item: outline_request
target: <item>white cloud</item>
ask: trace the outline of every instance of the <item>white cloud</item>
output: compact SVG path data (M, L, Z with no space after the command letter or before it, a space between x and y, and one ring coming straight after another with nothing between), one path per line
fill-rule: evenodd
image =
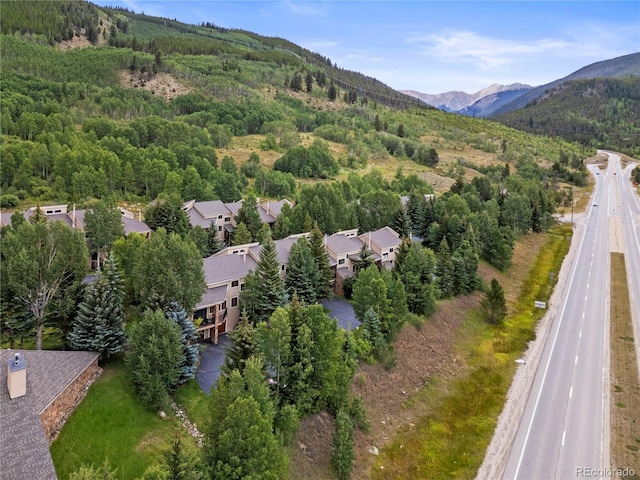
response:
M303 16L325 16L327 12L327 6L325 2L300 2L292 0L282 0L281 5L288 9L292 14Z
M407 43L423 45L423 51L432 58L447 63L470 63L481 69L488 69L520 61L524 56L539 55L544 55L570 48L571 43L563 40L549 39L542 39L529 42L509 40L485 36L469 31L447 30L439 34L425 35L413 35L407 38Z
M328 49L339 45L339 42L330 40L325 40L320 39L316 40L305 41L300 44L303 47L309 50L316 51L322 49Z

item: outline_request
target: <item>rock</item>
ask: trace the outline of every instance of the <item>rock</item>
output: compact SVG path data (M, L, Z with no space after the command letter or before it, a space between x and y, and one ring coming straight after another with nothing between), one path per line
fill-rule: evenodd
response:
M373 446L371 446L370 448L369 446L368 452L373 455L379 455L379 451L377 447Z
M164 411L160 411L159 414L160 417L164 419L167 417L166 413Z

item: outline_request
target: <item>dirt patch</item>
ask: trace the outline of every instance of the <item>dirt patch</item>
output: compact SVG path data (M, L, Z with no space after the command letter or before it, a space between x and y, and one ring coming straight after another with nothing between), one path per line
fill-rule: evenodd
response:
M352 394L362 399L370 424L369 432L356 431L354 436L355 450L355 461L352 479L361 480L370 478L370 471L377 457L368 451L373 446L380 448L390 443L402 428L412 429L419 419L428 414L430 406L420 402L411 402L411 396L433 382L445 382L464 373L464 368L456 350L460 341L460 325L469 311L477 307L481 294L476 294L440 302L437 312L418 328L406 324L395 343L397 365L389 371L378 365L361 364L352 384ZM322 419L326 413L303 421L293 446L290 450L290 479L325 480L334 478L330 470L332 423ZM531 234L518 240L515 245L512 267L506 272L499 272L489 265L482 263L479 268L479 275L487 282L496 277L503 286L508 303L515 301L520 293L520 285L528 273L533 260L548 238L543 234Z
M179 82L169 74L164 73L160 73L153 75L146 73L132 73L126 70L120 71L120 82L123 87L133 89L138 88L147 91L168 101L178 96L192 92L191 88Z

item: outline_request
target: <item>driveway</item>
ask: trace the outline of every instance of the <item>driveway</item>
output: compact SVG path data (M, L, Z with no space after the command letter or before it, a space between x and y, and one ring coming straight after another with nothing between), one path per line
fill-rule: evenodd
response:
M356 317L350 303L343 299L333 297L335 298L329 299L325 298L320 300L320 303L329 310L329 316L332 318L336 318L339 326L346 330L352 330L360 326L360 322Z
M221 368L224 363L227 348L232 344L229 335L220 335L218 344L216 346L208 341L202 344L206 347L201 353L201 359L200 364L196 373L196 378L203 391L208 394L211 388L216 382L220 376Z

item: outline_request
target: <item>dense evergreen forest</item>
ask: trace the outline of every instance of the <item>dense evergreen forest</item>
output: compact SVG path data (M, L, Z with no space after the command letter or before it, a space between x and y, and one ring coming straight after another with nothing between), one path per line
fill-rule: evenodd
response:
M640 112L640 77L632 77L623 79L601 78L569 81L548 91L525 107L495 118L509 126L533 133L552 136L557 136L592 147L605 148L623 152L636 157L640 156L640 125L638 112Z
M235 336L224 375L212 394L216 419L206 425L204 452L202 478L281 478L286 470L284 445L291 441L301 417L324 410L336 417L333 468L338 478L348 478L352 463L353 428L367 428L361 401L349 397L349 385L359 361L393 363L393 340L406 320L431 316L440 300L484 288L476 271L481 259L504 271L509 267L517 237L549 228L557 207L571 203L572 187L584 187L588 176L582 160L594 149L557 139L529 134L500 124L434 111L364 75L339 69L331 60L279 38L269 38L240 30L227 30L210 23L195 26L118 9L100 9L87 2L2 2L2 104L0 114L1 208L15 212L35 205L66 204L89 208L86 233L90 253L110 253L94 287L81 285L87 256L81 237L59 222L44 222L37 209L29 221L16 214L2 231L2 334L19 344L36 330L41 341L45 325L57 334L64 348L97 348L107 356L125 350L137 394L150 409L167 406L167 393L194 371L193 324L185 320L205 290L202 259L222 248L213 230L190 226L181 202L192 200L244 201L231 242L261 241L260 263L248 277L239 301L249 308ZM328 293L328 260L323 245L324 234L355 228L365 233L389 225L405 239L392 270L378 269L365 248L359 255L357 273L343 285L364 328L353 334L342 331L314 301ZM23 269L37 273L40 266L23 267L28 255L11 254L23 248L38 253L39 237L80 245L66 250L74 269L65 267L46 303L20 304L32 285L17 274ZM135 233L124 238L117 204L137 205L154 233L149 240ZM310 231L310 238L292 246L287 278L282 280L273 239ZM272 229L262 227L256 205L256 198L290 199ZM269 446L263 459L256 455L238 463L251 449L233 442L248 422L261 428L255 444ZM98 346L90 325L95 310L118 335L112 345ZM166 347L171 371L150 367L143 357ZM167 337L150 346L147 331L165 332Z

